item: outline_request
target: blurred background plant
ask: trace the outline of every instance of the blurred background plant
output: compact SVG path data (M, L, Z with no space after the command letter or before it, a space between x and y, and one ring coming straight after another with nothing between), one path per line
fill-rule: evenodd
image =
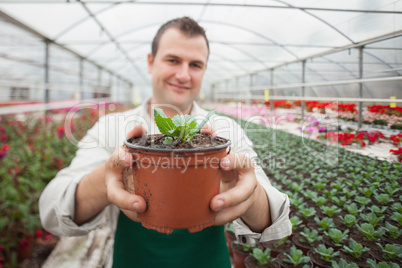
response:
M46 115L33 114L15 115L9 115L0 117L0 215L0 267L15 267L19 261L27 257L36 239L41 238L49 241L49 234L42 230L39 218L38 203L39 197L43 189L59 170L69 165L77 149L75 145L68 140L67 135L71 135L79 141L98 119L105 109L96 109L92 107L89 109L85 108L75 112L70 126L71 132L65 129L65 120L68 110L51 112ZM120 107L116 110L126 110L130 107ZM38 237L38 233L44 233L45 235Z

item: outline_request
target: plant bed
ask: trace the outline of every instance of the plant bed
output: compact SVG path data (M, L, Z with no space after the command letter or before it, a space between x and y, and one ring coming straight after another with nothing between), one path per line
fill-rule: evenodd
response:
M323 237L322 243L331 239L325 232L329 232L330 228L336 228L343 232L349 230L341 248L331 246L337 251L345 255L343 246L349 246L350 239L354 237L357 243L367 244L367 239L357 227L367 223L374 223L377 219L370 212L374 212L376 217L382 218L373 230L378 231L381 227L388 229L380 237L378 241L374 241L374 247L362 246L368 249L359 265L367 267L366 260L373 257L368 253L377 251L379 242L383 247L388 243L397 245L402 237L400 229L402 208L400 208L400 185L402 185L402 167L400 163L391 163L348 151L338 147L327 146L316 141L303 139L297 136L277 130L267 129L263 126L252 125L254 131L248 137L257 145L256 150L260 159L270 159L281 160L281 165L270 165L262 167L274 186L278 184L282 185L281 190L288 194L291 204L292 212L291 216L297 225L293 230L292 238L300 234L304 227L300 228L304 223L310 230L317 230L319 235ZM341 211L331 215L322 213L322 216L317 216L318 211L323 212L322 206L328 206L326 213L340 209ZM348 262L355 262L360 260L349 254ZM245 121L238 121L241 125L246 126ZM391 232L394 237L390 242ZM336 161L332 163L332 155ZM249 128L251 123L247 123ZM321 202L326 202L317 206Z

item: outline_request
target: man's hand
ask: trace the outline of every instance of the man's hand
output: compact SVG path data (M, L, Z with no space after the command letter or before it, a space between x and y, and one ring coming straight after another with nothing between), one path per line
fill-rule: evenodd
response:
M140 221L137 214L146 210L146 203L143 197L127 192L124 187L124 171L132 165L133 160L132 155L121 146L116 149L111 157L105 162L105 183L107 190L107 196L109 201L121 209L125 213L128 218L138 222ZM128 133L127 138L145 136L145 129L141 126L136 126Z
M125 150L122 145L113 152L108 160L89 174L84 177L77 186L76 197L74 221L78 226L90 220L100 212L108 205L113 204L119 208L131 219L135 221L139 221L137 214L146 210L146 201L140 196L130 193L124 189L124 171L132 165L132 155ZM145 136L145 129L141 126L136 126L128 133L127 138Z

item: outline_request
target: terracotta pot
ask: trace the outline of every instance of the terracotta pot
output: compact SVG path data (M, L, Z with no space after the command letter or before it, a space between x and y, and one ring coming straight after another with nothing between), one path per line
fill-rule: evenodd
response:
M124 183L127 190L143 197L147 203L147 210L143 213L139 213L142 225L146 228L155 230L159 232L169 234L175 229L187 229L193 233L213 225L216 214L210 208L210 200L219 193L220 184L219 165L220 160L228 154L230 141L216 136L215 140L221 142L218 146L196 149L181 149L177 150L169 149L150 148L131 144L130 139L125 142L127 150L132 153L134 161L132 168L126 171Z
M234 268L245 268L245 260L248 255L249 257L250 252L245 252L240 244L235 243L235 242L236 241L232 242L231 246L233 254L233 260Z
M227 246L229 250L229 253L232 257L233 253L231 246L231 243L235 241L236 239L235 234L231 231L227 230L226 229L224 233L225 237Z

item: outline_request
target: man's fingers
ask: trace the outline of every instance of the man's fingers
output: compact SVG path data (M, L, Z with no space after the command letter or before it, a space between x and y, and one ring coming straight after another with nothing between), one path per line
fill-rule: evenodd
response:
M126 191L122 182L115 180L109 180L107 187L107 192L109 201L121 209L138 212L144 212L146 209L146 203L144 199L140 196L132 194Z
M239 218L246 212L250 205L249 205L247 201L246 201L234 207L230 207L223 209L216 214L214 225L217 226L222 225L232 221Z
M118 174L122 174L124 170L124 169L129 168L132 164L133 158L132 154L127 151L123 146L120 146L120 147L116 149L106 163L107 167L108 170L114 171Z
M133 129L129 131L126 137L127 137L127 139L134 137L139 137L144 136L146 135L146 131L144 127L140 125L136 125Z
M239 154L231 152L230 154L229 154L220 161L220 168L224 171L235 170L240 174L249 173L247 172L254 171L254 164L252 160L243 154Z
M203 134L204 134L216 136L216 134L213 128L209 125L205 125L201 128L200 133Z
M257 186L256 180L251 180L239 179L234 187L213 197L211 201L210 206L212 210L217 211L221 210L225 208L237 206L247 200L251 200L250 197L254 192Z

